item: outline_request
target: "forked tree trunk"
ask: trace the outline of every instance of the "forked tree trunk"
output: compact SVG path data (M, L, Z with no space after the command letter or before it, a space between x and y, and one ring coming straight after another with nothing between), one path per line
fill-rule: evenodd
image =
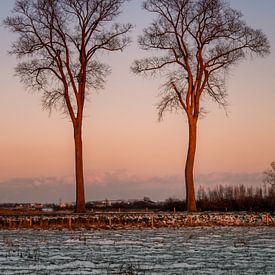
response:
M186 197L187 211L190 212L196 212L197 210L195 197L194 180L193 172L194 168L194 164L196 148L197 130L197 120L192 117L188 117L189 133L188 150L186 163L185 170L185 175L186 193Z
M85 212L85 201L84 180L83 163L82 142L82 128L81 123L79 124L74 125L74 132L75 152L75 167L76 187L76 211L77 213L81 213Z

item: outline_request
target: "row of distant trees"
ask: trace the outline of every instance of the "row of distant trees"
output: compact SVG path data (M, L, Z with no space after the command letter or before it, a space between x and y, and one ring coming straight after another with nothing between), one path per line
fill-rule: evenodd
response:
M236 187L229 186L225 187L221 186L215 189L206 191L202 188L199 188L198 193L198 198L197 198L199 207L201 210L220 211L275 211L275 189L271 186L264 185L263 187L246 187L241 185Z
M241 185L235 186L224 186L220 185L215 188L205 190L201 185L197 192L197 203L199 211L220 211L224 212L229 211L235 211L262 212L266 211L273 212L275 211L275 186L273 180L273 185L267 184L258 187ZM169 198L164 201L153 202L148 196L141 200L123 201L112 202L108 200L98 202L90 202L86 203L86 208L95 211L121 211L121 212L130 210L133 211L171 211L175 212L180 211L187 211L187 201L173 198ZM18 203L2 203L0 208L13 209L17 209L23 211L42 210L43 212L41 205L20 204L20 208ZM75 205L71 204L65 205L55 204L45 204L42 208L51 209L56 211L73 210Z
M133 73L149 76L160 75L164 82L158 107L159 119L168 111L178 111L186 115L188 124L189 136L185 169L186 201L188 211L196 211L194 180L194 165L197 142L198 120L202 113L201 99L209 97L225 108L227 95L225 82L230 69L248 56L265 56L269 54L270 46L267 38L261 30L251 28L243 20L242 13L231 8L225 0L144 0L143 7L152 17L152 22L138 39L138 44L142 49L151 53L150 57L134 61L132 68ZM17 40L13 43L10 53L16 55L20 61L16 68L16 72L28 89L39 91L42 95L43 106L48 110L57 109L67 114L71 121L74 132L76 195L76 212L85 212L84 174L82 136L83 113L86 100L90 92L103 87L110 70L108 66L102 63L100 57L103 52L123 51L130 42L128 34L132 28L132 24L119 24L114 22L122 10L122 5L128 0L16 0L12 16L6 18L4 25L17 35Z
M199 211L268 211L275 212L275 162L271 162L271 169L264 170L264 185L256 186L246 186L242 185L230 186L226 186L220 185L215 188L205 190L204 186L200 186L197 192L197 205ZM144 200L139 200L131 202L121 202L113 204L108 208L115 209L127 209L150 210L177 211L187 211L187 204L185 200L169 198L163 202L153 202L148 198L144 198ZM87 208L94 208L94 204L89 204Z
M266 211L275 212L275 162L271 162L271 168L264 171L264 185L256 186L246 186L242 185L230 186L226 186L220 185L213 189L208 188L207 190L202 186L200 186L197 192L197 203L199 211ZM187 211L187 201L173 198L169 198L164 201L158 202L154 202L148 197L144 197L144 200L122 201L112 203L108 200L97 202L90 202L86 203L85 207L90 210L121 211L129 210L150 211ZM34 205L27 203L23 204L13 203L1 203L0 208L15 209L19 209L27 211L32 210L42 210L41 205L39 205L39 209ZM64 205L50 203L43 206L45 208L49 208L57 211L62 210L74 210L74 204Z
M217 188L206 190L202 187L199 188L197 194L197 205L199 211L259 211L266 211L275 212L275 190L272 186L266 185L259 187L246 187L243 185L239 186L218 186ZM125 210L156 211L186 211L187 207L186 201L172 198L168 198L167 200L160 202L153 202L149 200L138 200L130 202L119 202L108 206L107 204L103 207L97 207L92 203L87 204L87 209L100 210L109 210L121 211Z

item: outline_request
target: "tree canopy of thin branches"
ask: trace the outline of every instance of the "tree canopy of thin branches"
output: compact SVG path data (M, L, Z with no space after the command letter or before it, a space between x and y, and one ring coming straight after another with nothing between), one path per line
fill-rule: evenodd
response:
M271 185L274 189L275 187L275 163L274 160L271 164L271 169L266 169L268 170L264 171L264 182Z
M76 211L81 212L85 211L85 204L82 147L82 125L85 100L89 92L95 89L103 88L106 77L110 71L109 67L100 61L100 54L105 51L111 52L123 50L130 42L128 34L132 27L130 24L122 24L114 23L114 19L121 13L122 5L128 0L16 0L12 15L4 20L4 25L17 35L17 39L12 45L10 52L18 57L19 62L16 68L16 73L27 88L39 91L42 95L42 101L43 107L50 110L57 109L68 114L72 122L74 131L75 151L76 197Z
M159 75L166 79L161 90L161 99L157 107L160 120L166 112L182 110L187 116L189 131L189 140L185 172L186 197L188 211L196 211L196 206L193 175L197 134L197 121L202 112L201 100L203 96L214 99L220 106L227 106L226 79L229 69L243 60L248 56L258 56L263 57L269 54L270 48L268 40L261 30L250 28L243 20L241 12L231 8L225 0L145 0L142 7L154 16L154 20L143 32L138 41L142 50L155 52L154 56L135 61L132 67L134 73L149 76Z

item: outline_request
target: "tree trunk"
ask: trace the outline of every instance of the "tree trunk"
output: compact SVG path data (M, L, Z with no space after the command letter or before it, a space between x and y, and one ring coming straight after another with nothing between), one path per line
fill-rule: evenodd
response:
M186 163L185 170L185 175L186 193L186 197L187 211L190 212L196 212L197 210L195 197L194 180L193 172L194 168L194 164L196 148L197 128L197 119L192 117L188 117L189 133L189 137L188 150Z
M77 213L81 213L85 212L85 202L84 181L83 163L82 142L82 128L81 123L77 123L74 127L74 132L75 152L75 167L76 187L76 211Z

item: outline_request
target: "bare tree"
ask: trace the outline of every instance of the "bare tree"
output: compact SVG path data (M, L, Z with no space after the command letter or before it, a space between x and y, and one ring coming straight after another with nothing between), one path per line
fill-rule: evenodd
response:
M130 41L127 34L133 27L129 24L122 25L112 23L116 17L120 14L122 5L126 0L17 0L13 10L13 16L4 19L4 25L19 36L13 44L10 53L16 55L20 61L16 68L16 73L28 88L41 92L43 107L50 110L58 109L68 114L72 122L74 133L75 155L76 197L76 212L85 212L84 180L82 144L82 127L84 104L89 90L102 88L106 77L109 72L109 67L99 61L98 54L104 51L122 51Z
M188 211L196 211L196 206L193 173L197 139L197 125L198 119L202 112L201 100L204 95L213 99L222 106L226 106L226 92L225 81L229 69L249 55L266 56L269 52L269 43L262 31L253 29L243 21L241 12L234 10L224 0L146 0L143 4L144 9L155 16L154 21L144 31L138 41L141 48L147 51L151 50L157 52L155 56L135 61L132 67L134 73L152 76L158 73L166 78L161 94L162 98L158 106L159 119L161 119L166 111L182 110L186 113L189 127L189 141L185 171L186 194L187 206Z
M269 169L265 171L264 172L264 182L270 184L274 189L275 187L275 162L272 162L271 164L271 168L273 169Z

